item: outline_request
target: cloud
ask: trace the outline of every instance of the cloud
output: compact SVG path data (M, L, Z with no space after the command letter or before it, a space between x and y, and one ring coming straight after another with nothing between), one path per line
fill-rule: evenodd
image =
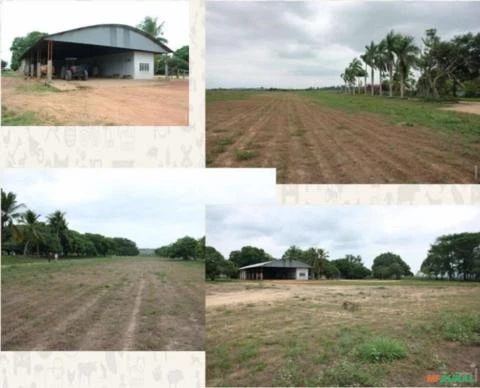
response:
M187 235L198 237L205 235L205 205L211 203L224 204L241 203L245 204L270 203L275 200L275 172L271 169L121 169L6 169L1 174L3 190L17 193L17 199L42 216L41 221L49 214L58 209L65 211L70 228L82 232L100 233L112 237L128 237L144 248L155 248L171 242L177 238Z
M225 2L207 2L206 21L206 45L207 87L257 87L264 86L298 88L342 84L339 75L352 59L364 53L364 47L372 41L378 42L391 30L414 36L419 47L426 29L437 28L439 35L446 39L467 32L480 32L478 17L480 13L480 2L346 2L342 1L328 2L284 2L280 1L262 2L229 1Z
M336 259L348 254L361 255L366 266L370 268L376 255L389 251L399 254L410 266L414 272L418 271L422 262L425 258L430 246L439 235L469 231L477 233L480 229L480 208L471 206L385 206L323 207L304 206L300 207L242 206L208 206L206 216L207 244L213 246L221 252L225 257L229 257L230 252L247 245L258 246L279 259L292 244L304 249L314 247L326 249L330 254L330 259Z

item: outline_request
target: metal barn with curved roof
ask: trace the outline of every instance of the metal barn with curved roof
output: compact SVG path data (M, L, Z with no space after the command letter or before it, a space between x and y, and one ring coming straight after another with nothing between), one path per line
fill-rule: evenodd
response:
M26 75L41 77L42 69L47 69L47 78L59 77L62 68L68 60L74 60L79 64L83 64L92 70L90 75L101 77L145 79L151 79L154 75L154 54L162 54L171 53L172 50L146 33L136 28L127 25L117 24L102 24L78 28L49 35L42 38L34 45L22 54L23 68Z
M272 280L276 279L305 280L309 280L309 271L311 266L297 260L289 259L277 259L250 265L239 268L240 274L240 279L245 280Z

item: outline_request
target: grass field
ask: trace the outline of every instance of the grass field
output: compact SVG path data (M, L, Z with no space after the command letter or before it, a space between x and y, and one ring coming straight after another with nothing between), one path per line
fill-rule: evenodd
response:
M66 260L48 263L46 259L39 259L3 256L2 264L2 350L170 350L174 351L204 350L204 264L200 262L169 261L151 257L125 257Z
M207 91L207 165L213 167L266 167L277 168L277 183L475 183L475 166L480 166L480 115L443 110L449 105L438 103L429 103L418 100L404 100L313 91L284 92L222 91Z
M470 283L414 281L313 281L305 283L293 281L266 281L262 282L216 282L207 284L207 386L439 386L425 382L426 375L439 373L474 372L471 365L480 361L480 316L478 305L480 298L480 284Z

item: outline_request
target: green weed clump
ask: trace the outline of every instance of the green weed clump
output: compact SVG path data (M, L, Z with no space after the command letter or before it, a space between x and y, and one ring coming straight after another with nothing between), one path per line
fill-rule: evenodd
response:
M480 344L480 314L464 313L462 314L450 314L442 316L442 334L445 340L460 342L466 344Z
M339 387L352 386L377 386L381 385L378 376L374 376L371 372L357 364L343 360L332 368L326 368L319 381L319 386L335 386Z
M401 341L387 337L376 337L361 345L358 350L360 356L364 361L373 362L390 362L399 359L406 358L407 352L405 345Z
M257 156L257 154L255 151L249 150L244 150L236 149L235 152L235 156L238 161L247 160L249 160Z

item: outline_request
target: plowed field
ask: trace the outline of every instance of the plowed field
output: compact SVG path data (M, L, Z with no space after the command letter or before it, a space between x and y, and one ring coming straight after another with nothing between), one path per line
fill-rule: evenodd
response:
M81 259L49 264L46 260L37 263L2 265L2 350L162 350L183 351L204 349L204 267L199 263L184 263L137 257L125 259Z
M480 165L480 144L466 141L460 134L412 125L405 117L405 123L393 124L380 115L364 112L350 112L329 107L319 102L292 92L249 93L239 99L215 99L207 103L207 164L211 167L277 167L277 183L475 183L475 165Z

